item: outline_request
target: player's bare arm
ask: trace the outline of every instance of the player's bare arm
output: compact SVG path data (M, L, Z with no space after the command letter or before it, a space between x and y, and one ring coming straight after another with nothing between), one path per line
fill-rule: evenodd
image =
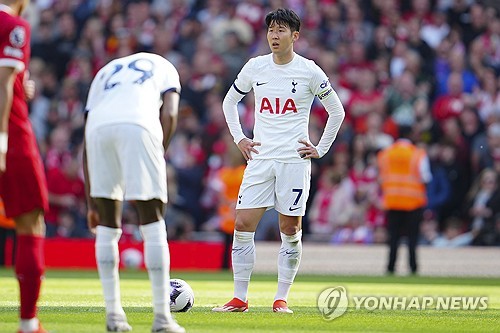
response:
M15 78L15 72L13 67L0 67L0 175L4 173L6 169L6 155L8 144L8 122L13 99L13 89Z
M163 99L163 103L160 116L163 130L163 145L165 150L166 150L173 135L177 126L178 112L179 103L180 97L179 93L175 91L169 91L164 94Z
M89 230L93 233L95 233L95 229L99 223L99 217L96 204L93 199L90 195L90 184L88 168L85 139L83 142L83 167L85 183L85 192L87 204L87 222Z
M95 202L91 196L90 198L90 184L88 172L87 161L86 153L84 148L83 159L84 168L85 184L85 190L87 202L87 221L88 227L91 232L95 234L95 229L99 224L100 220L99 216Z
M239 149L247 161L252 159L251 153L259 154L258 150L253 147L260 146L261 146L261 142L256 142L247 138L245 138L240 141L237 143Z
M300 157L304 159L311 158L316 158L316 159L320 158L319 154L315 146L303 139L298 141L300 143L304 145L304 146L298 148L297 151L299 153Z

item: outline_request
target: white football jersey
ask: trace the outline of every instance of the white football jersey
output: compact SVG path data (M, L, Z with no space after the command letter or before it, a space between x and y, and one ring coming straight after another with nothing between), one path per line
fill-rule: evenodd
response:
M310 110L314 97L325 98L334 92L325 73L313 61L296 54L290 63L283 65L275 64L272 58L272 54L251 58L241 70L233 86L241 94L246 94L253 88L255 97L255 108L254 141L260 142L262 146L255 146L260 154L252 154L253 159L273 159L290 162L303 162L296 150L303 145L297 141L304 139L310 142L309 138L308 129Z
M162 101L161 97L164 92L172 90L180 92L180 85L179 74L173 65L167 60L159 55L147 53L139 53L113 60L103 67L96 75L91 85L86 108L88 115L86 127L88 131L104 125L123 123L130 123L142 126L159 138L164 137L159 119L159 114Z

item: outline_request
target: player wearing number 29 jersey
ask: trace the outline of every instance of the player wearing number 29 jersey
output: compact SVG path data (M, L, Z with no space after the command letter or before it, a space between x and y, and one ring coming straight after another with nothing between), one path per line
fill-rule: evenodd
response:
M158 55L147 53L138 53L129 56L113 60L101 69L96 75L90 89L86 108L89 113L86 127L89 132L97 127L121 123L137 124L147 129L157 136L161 136L161 125L158 120L162 94L168 91L180 92L180 85L178 72L168 60Z
M111 61L98 72L91 85L86 108L88 113L85 129L85 143L84 168L88 209L87 217L90 228L96 228L95 255L106 307L106 327L108 332L126 332L131 330L121 303L118 272L119 261L118 242L122 232L121 228L122 204L123 200L134 200L139 214L140 229L144 242L145 264L152 284L154 320L151 332L184 333L185 329L177 324L171 315L169 304L169 256L165 222L163 218L167 196L166 164L164 154L176 126L179 101L180 84L178 72L170 62L158 55L146 53L138 53Z

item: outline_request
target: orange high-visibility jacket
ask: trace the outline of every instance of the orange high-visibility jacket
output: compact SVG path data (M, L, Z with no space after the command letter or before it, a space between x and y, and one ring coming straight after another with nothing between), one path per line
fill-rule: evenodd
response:
M7 229L13 229L15 228L15 224L14 220L5 216L4 204L0 197L0 227Z
M240 186L242 181L246 165L242 165L237 167L223 167L219 172L220 179L224 185L224 188L221 194L218 210L218 214L221 219L220 223L220 227L222 231L228 234L233 234L235 222L235 208Z
M425 206L427 203L426 189L421 177L420 168L421 161L426 155L425 151L419 148L407 141L397 141L392 145L378 154L377 159L382 191L384 208L388 210L397 210L410 211Z

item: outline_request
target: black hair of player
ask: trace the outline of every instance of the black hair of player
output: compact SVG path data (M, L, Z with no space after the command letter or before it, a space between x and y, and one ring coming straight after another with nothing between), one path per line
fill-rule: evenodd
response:
M292 32L300 30L300 26L301 24L300 19L296 13L292 9L280 8L268 13L265 18L265 22L268 28L274 23L288 27Z

